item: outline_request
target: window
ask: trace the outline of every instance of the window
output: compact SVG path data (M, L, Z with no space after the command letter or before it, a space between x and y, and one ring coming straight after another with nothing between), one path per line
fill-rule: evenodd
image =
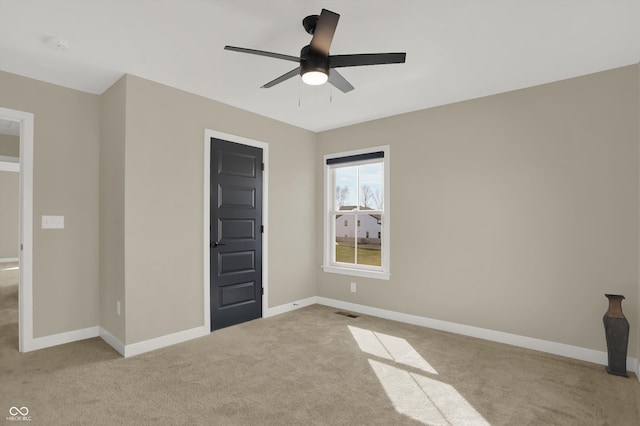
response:
M367 150L347 152L325 156L324 178L325 182L324 229L324 271L329 272L383 279L389 279L390 254L389 249L389 146L384 146Z

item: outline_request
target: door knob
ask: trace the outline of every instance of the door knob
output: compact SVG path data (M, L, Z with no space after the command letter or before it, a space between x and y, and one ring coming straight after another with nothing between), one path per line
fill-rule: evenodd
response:
M212 243L211 246L215 248L216 247L225 245L226 244L219 241L216 241Z

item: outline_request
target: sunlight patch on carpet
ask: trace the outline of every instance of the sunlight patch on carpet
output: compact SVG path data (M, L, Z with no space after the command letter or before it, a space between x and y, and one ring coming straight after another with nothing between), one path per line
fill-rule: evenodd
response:
M369 363L376 374L389 398L398 412L423 423L430 425L490 425L451 385L439 381L370 359Z
M363 352L419 369L431 374L438 374L436 370L404 339L352 326L348 326L351 333Z
M347 326L362 351L385 361L379 361L369 358L369 363L394 407L400 413L427 425L464 425L483 426L490 425L458 391L450 384L407 370L406 367L412 367L438 377L436 370L413 348L409 342L405 339L352 326Z

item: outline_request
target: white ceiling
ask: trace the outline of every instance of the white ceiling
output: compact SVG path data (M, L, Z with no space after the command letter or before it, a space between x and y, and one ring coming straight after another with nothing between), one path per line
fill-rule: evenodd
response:
M640 0L352 0L348 1L252 0L0 0L0 69L25 76L100 95L126 72L314 131L320 131L391 115L489 95L637 63L640 59ZM311 39L300 24L305 15L318 14L323 7L342 15L332 45L331 54L367 53L407 51L407 63L401 64L340 69L342 73L357 89L345 95L328 85L317 87L304 86L298 77L267 90L259 87L295 67L295 63L223 50L225 44L294 55ZM69 51L55 49L50 41L59 37L68 41Z

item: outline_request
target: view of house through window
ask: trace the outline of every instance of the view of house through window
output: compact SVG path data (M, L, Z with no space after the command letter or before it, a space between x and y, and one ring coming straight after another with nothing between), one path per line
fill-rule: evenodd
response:
M326 157L325 178L326 183L325 238L324 271L388 279L388 206L385 206L386 188L388 181L386 166L388 159L388 147L380 147L374 150L344 153Z
M335 184L335 203L334 207L336 228L335 239L335 261L341 263L382 266L381 249L384 179L384 166L381 158L375 162L367 164L346 164L342 167L336 167L332 169L333 177ZM339 223L344 223L340 230Z

